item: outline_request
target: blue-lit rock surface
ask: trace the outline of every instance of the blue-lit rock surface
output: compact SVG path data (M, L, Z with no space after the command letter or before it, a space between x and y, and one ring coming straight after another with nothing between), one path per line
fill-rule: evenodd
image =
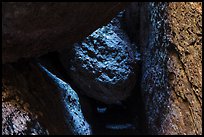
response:
M79 102L79 99L77 94L70 86L70 85L65 82L57 77L40 64L39 65L46 73L52 80L56 85L58 87L58 91L60 95L61 101L63 106L65 120L68 127L74 135L88 135L92 134L92 131L90 126L85 119L81 110L81 106ZM63 114L62 115L63 117Z
M136 76L135 71L136 61L134 53L132 49L132 45L124 32L120 28L119 21L116 19L112 19L111 23L98 29L85 39L81 42L73 44L73 50L65 50L61 52L61 62L66 69L67 73L71 78L78 86L81 92L93 98L108 104L118 103L122 100L126 99L130 94L135 85L136 80Z

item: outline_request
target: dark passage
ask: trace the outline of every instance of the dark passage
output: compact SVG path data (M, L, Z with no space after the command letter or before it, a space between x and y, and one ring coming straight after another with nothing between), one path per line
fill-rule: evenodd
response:
M72 64L70 63L72 58L73 54L73 50L74 46L70 46L67 53L66 58L67 60L71 60L67 63L67 67L64 66L60 57L62 53L54 52L41 57L39 61L45 66L53 73L63 80L69 83L74 90L76 91L79 96L81 107L84 115L88 122L91 126L94 134L109 134L118 135L122 134L126 135L129 134L136 135L147 134L145 120L144 106L142 98L140 91L141 71L141 63L139 49L138 45L129 40L125 30L123 17L124 15L124 11L118 14L110 23L105 26L107 28L113 33L117 35L120 40L128 45L128 50L132 50L133 56L131 61L133 62L133 70L136 78L136 82L130 80L130 84L134 87L132 88L128 97L116 103L110 104L105 103L91 97L82 92L79 84L72 79L76 76L76 73L73 73L73 77L70 77L70 73L67 73L67 68L71 68ZM87 45L87 49L89 44L93 45L96 49L100 49L101 43L109 41L105 39L98 37L100 43L88 43L95 40L91 38L91 41L86 41ZM110 53L100 53L103 55L105 54L108 59L108 55L112 55L117 52L114 48ZM96 53L89 55L91 51L84 49L90 52L86 53L93 59ZM121 54L125 53L122 51L117 51ZM112 41L116 41L118 40L113 38ZM94 90L98 88L90 87ZM105 48L104 51L109 52ZM112 56L117 58L119 56ZM113 64L109 64L114 66L114 61ZM114 78L115 74L112 74ZM106 48L106 44L104 47ZM83 74L83 70L81 73Z

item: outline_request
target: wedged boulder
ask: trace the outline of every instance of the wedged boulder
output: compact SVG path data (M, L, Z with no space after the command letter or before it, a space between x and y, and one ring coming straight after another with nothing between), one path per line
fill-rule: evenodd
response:
M15 62L19 59L24 58L37 57L44 54L48 53L70 45L82 39L87 36L96 29L102 25L109 22L113 17L127 5L127 3L111 2L112 3L96 2L83 3L73 2L21 2L22 3L14 2L3 2L2 5L2 53L3 63L11 62Z
M135 56L131 48L131 44L126 36L126 34L121 31L116 31L118 26L115 26L111 24L106 25L98 29L85 39L81 42L74 44L72 50L69 49L61 51L60 56L61 62L66 69L67 73L70 77L78 86L81 92L95 99L103 102L109 104L116 103L116 104L130 96L131 91L134 87L136 80L136 76L135 72L136 66L136 61ZM114 24L114 21L111 22Z

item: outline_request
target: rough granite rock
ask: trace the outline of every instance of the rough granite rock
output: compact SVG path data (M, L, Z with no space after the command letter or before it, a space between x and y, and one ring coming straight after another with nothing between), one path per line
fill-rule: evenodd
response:
M3 63L14 62L22 58L38 57L49 52L55 51L70 45L82 39L87 36L96 29L102 25L109 22L113 17L127 5L127 3L113 2L108 3L100 2L59 2L7 2L3 2L2 5L2 59Z
M141 91L143 97L145 108L147 122L148 134L171 135L202 135L202 41L202 2L180 2L160 3L152 2L150 3L132 3L126 15L128 31L130 35L138 33L137 37L133 36L132 39L136 41L141 47L142 72Z
M60 54L61 62L67 70L67 73L71 78L79 87L82 93L86 94L90 97L108 104L116 103L116 104L130 96L131 92L135 85L136 79L135 68L136 70L136 60L133 52L130 46L132 46L127 37L125 37L125 33L116 33L114 30L113 25L109 24L100 28L95 31L83 41L78 43L75 43L72 50L63 50Z

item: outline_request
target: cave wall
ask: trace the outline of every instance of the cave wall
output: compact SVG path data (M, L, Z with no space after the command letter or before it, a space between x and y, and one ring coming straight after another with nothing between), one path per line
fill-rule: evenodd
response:
M202 3L180 2L170 2L168 3L132 3L126 14L127 27L129 35L135 35L131 38L140 45L142 57L142 77L141 86L145 108L147 121L148 131L149 134L183 134L181 135L189 134L202 134L202 91L202 41Z
M150 134L168 135L181 134L183 135L188 134L202 134L202 62L202 3L181 2L175 3L171 2L167 3L132 3L126 11L126 28L130 38L140 47L142 67L141 92L143 101L145 108L145 115L147 130L145 133ZM27 62L8 63L15 62L21 58L36 57L69 45L92 32L98 27L103 24L102 21L112 17L120 8L124 4L112 4L108 5L101 3L97 6L97 3L82 4L81 8L76 2L70 5L60 4L59 16L55 15L50 16L45 20L44 16L51 15L47 10L51 8L52 14L56 3L49 3L48 6L42 4L41 9L35 8L31 8L32 3L3 3L3 53L3 64L2 111L6 119L8 113L11 120L16 115L10 115L8 109L20 115L23 122L20 124L17 119L16 125L5 119L3 119L2 131L6 134L72 134L70 129L66 126L65 118L61 116L64 113L61 102L60 96L50 91L58 91L52 80L48 80L47 77L38 66L30 60ZM35 123L28 128L26 127L19 131L19 124L24 126L26 121ZM66 16L72 18L73 22L69 20L59 21ZM64 14L64 9L70 6L71 12ZM75 27L75 22L79 23L81 19L88 24L79 24ZM19 22L10 23L14 18L19 18ZM29 21L24 25L20 24L21 21ZM39 15L40 10L45 11L43 15ZM8 6L11 13L6 15ZM30 22L39 22L32 26ZM22 6L20 11L14 9ZM94 16L85 16L85 14L90 14ZM28 16L34 13L37 16ZM30 19L24 20L27 15ZM37 2L34 7L41 4ZM56 18L54 22L49 20ZM76 5L80 9L75 9ZM37 26L40 30L35 30ZM97 10L99 13L92 12ZM30 12L24 12L29 9ZM65 37L66 34L71 37ZM97 18L98 21L93 21ZM107 17L104 12L108 14ZM70 36L69 31L72 32Z

